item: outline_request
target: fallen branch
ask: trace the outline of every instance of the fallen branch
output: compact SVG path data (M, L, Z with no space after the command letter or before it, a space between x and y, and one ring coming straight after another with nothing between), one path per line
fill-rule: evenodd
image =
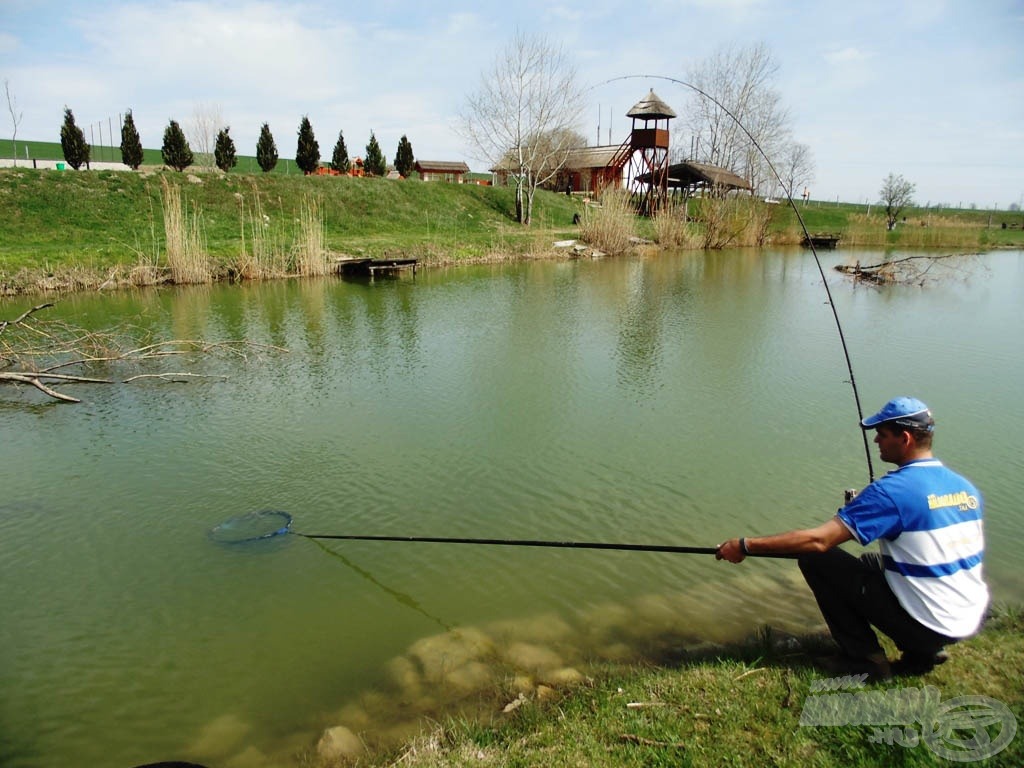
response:
M51 303L44 303L25 311L21 316L11 321L0 321L0 334L10 325L16 325L20 324L32 314L43 309L55 306Z
M33 314L54 305L47 302L28 309L16 318L0 322L0 333L7 331L0 340L0 369L0 383L27 384L57 400L76 403L81 401L54 388L54 383L117 383L111 379L57 371L77 368L86 372L92 367L119 363L139 366L147 362L188 355L203 355L224 351L245 359L247 349L287 352L285 348L239 340L212 342L192 339L161 341L139 345L139 341L148 341L146 332L130 326L122 326L108 332L84 330L61 321L28 321ZM179 371L171 372L139 373L124 379L119 383L129 383L153 377L168 382L184 382L200 378L228 379L223 375L210 375Z
M36 376L28 374L6 372L0 374L0 381L10 381L28 384L38 389L53 398L66 402L79 403L81 400L61 393L47 386Z
M211 375L197 374L185 372L178 372L176 373L141 374L124 379L122 383L130 383L141 379L154 378L160 379L171 382L181 382L186 381L191 378L214 378L226 381L229 377L222 375Z
M863 265L858 261L854 264L841 264L833 266L836 271L851 276L857 281L869 282L877 285L894 284L923 284L932 269L939 265L947 266L946 261L953 263L950 269L956 269L961 262L969 261L981 255L977 253L968 254L947 254L941 255L915 254L875 264Z
M762 667L758 668L755 668L747 671L734 678L733 681L738 681L750 675L761 672L765 671L766 667Z
M666 747L676 749L686 749L687 745L683 742L667 742L654 740L642 737L632 734L619 734L620 740L645 746L660 747Z

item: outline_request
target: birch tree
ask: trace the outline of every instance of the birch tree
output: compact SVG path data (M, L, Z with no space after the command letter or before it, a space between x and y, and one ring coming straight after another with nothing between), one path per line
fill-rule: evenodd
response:
M460 131L478 155L506 171L515 187L516 218L521 224L530 225L536 189L554 177L564 165L583 105L583 96L575 68L562 50L543 37L517 33L497 57L492 68L482 74L479 89L468 96L460 118Z
M185 131L189 146L193 148L200 166L212 168L214 164L214 159L216 137L226 124L221 106L215 103L204 102L194 105L192 116L186 127Z
M12 131L11 138L13 151L12 156L14 161L12 165L17 166L17 146L16 139L19 126L23 118L23 112L18 109L17 99L10 91L9 81L5 79L4 84L6 99L9 113L10 113L12 125Z
M746 48L723 47L697 65L687 76L688 81L713 98L695 94L687 123L680 126L680 130L689 130L692 150L690 159L726 168L747 178L756 192L771 179L771 172L757 148L742 128L745 128L765 153L773 159L781 157L790 143L790 115L773 83L779 68L766 45L758 44Z

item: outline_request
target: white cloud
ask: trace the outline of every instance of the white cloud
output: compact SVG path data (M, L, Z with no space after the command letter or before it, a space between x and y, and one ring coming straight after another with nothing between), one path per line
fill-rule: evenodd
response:
M241 153L252 153L261 123L269 122L283 158L293 155L299 119L308 114L326 157L342 129L351 154L362 154L372 129L389 158L405 132L418 155L435 159L469 159L452 125L466 97L515 29L546 35L574 60L589 95L579 129L593 142L600 108L601 141L621 141L629 130L625 111L652 87L686 120L690 92L668 80L620 78L640 73L679 77L721 45L747 46L764 40L780 64L780 92L794 116L794 134L811 145L819 166L819 192L875 196L880 177L903 161L920 172L920 195L934 198L959 181L930 165L937 158L957 158L987 166L996 157L1006 178L992 180L993 195L1020 195L1020 127L1024 121L1019 45L1021 16L1012 3L966 6L945 0L868 0L789 4L774 0L527 0L516 4L454 0L437 7L411 0L378 0L361 6L313 0L117 0L99 16L87 0L0 0L4 16L0 40L0 80L9 79L25 115L19 136L54 140L67 102L82 125L107 121L132 107L146 147L158 146L169 118L188 122L197 103L218 104ZM952 115L957 129L943 125Z
M17 37L0 31L0 55L7 55L15 53L19 47L20 43Z
M850 46L844 48L825 53L824 58L829 64L843 66L864 62L874 57L875 54Z

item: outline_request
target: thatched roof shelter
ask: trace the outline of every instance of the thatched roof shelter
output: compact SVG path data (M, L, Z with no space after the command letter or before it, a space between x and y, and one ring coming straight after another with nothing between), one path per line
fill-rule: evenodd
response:
M691 162L672 163L668 169L668 187L675 189L695 189L715 187L730 190L739 190L752 191L751 184L745 179L725 168L703 163ZM651 174L644 174L637 178L641 183L649 183Z

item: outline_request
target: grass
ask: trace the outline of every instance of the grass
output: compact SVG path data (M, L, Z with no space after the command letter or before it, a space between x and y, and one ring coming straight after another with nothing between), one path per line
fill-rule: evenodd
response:
M178 190L183 210L202 220L202 237L215 274L243 274L239 265L261 237L268 253L283 249L293 263L292 247L304 238L307 246L335 255L414 257L433 262L483 258L495 252L527 254L576 233L571 221L580 203L553 193L538 193L533 227L524 228L514 222L512 189L366 178L206 172L189 174L163 170L134 173L116 171L62 172L20 168L0 170L0 281L17 288L19 273L45 275L59 271L82 270L100 274L154 260L155 253L165 268L169 239L164 228L165 185ZM314 200L319 227L308 221Z
M810 232L839 234L845 246L967 248L1024 247L1024 213L1017 211L1004 211L944 208L909 207L902 213L896 229L890 233L886 231L884 207L873 205L811 201L806 204L797 202L797 206ZM774 206L771 230L774 242L798 242L801 235L795 214L788 205Z
M303 262L300 254L316 256L411 257L428 264L549 254L554 241L581 237L581 229L572 225L573 216L584 211L581 200L541 190L536 196L533 226L524 229L514 221L513 190L504 188L364 178L208 171L180 173L148 166L138 173L94 170L85 172L38 170L21 166L0 171L0 293L45 289L94 288L111 282L111 275L133 275L133 281L150 283L166 279L171 237L164 227L166 186L176 187L182 209L201 229L192 232L194 246L203 250L213 277L269 277L317 268ZM911 208L894 232L887 232L878 206L811 202L799 208L811 233L828 232L840 235L844 246L978 250L994 247L1024 247L1022 213ZM667 247L719 247L798 244L803 236L791 208L747 199L736 202L743 214L711 221L699 201L690 201L690 215L704 211L697 224L635 220L636 234L665 242ZM315 205L317 222L309 221L309 205ZM634 228L615 226L620 233Z
M934 766L950 764L922 743L912 747L877 742L894 736L893 731L864 725L818 726L801 725L801 713L813 695L828 695L819 690L825 675L811 666L809 654L822 650L822 638L784 638L764 630L744 644L716 650L712 655L675 659L658 666L600 666L589 683L546 698L534 696L509 713L502 713L502 704L515 698L511 690L495 697L489 718L454 717L435 725L420 738L400 748L364 759L359 765L422 768L490 765L513 766L708 766L820 768L859 766ZM1004 610L976 637L950 647L951 660L924 677L869 685L857 690L881 692L935 686L943 703L957 696L986 696L1005 704L1024 726L1024 618L1019 611ZM1024 764L1024 735L1018 735L1000 754L974 763L979 766L1019 766ZM899 732L899 738L920 736L920 726L913 733ZM989 733L996 738L1000 727L992 726ZM968 739L974 732L958 734Z

